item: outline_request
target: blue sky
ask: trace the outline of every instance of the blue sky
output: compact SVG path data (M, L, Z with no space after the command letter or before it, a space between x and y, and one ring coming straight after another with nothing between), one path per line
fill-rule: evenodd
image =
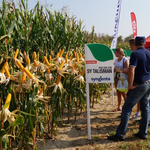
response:
M52 5L52 10L60 11L64 6L67 6L68 13L69 13L71 17L73 15L77 17L77 20L81 19L82 20L86 30L90 32L91 32L92 26L95 26L95 32L98 33L103 34L107 34L111 36L113 36L114 32L115 21L115 17L117 6L118 0L39 0L40 4L41 5L46 6L50 7L48 6ZM120 36L126 37L132 34L132 30L130 13L133 12L135 13L137 21L137 34L140 36L144 36L146 37L150 35L150 20L148 16L146 16L150 14L150 0L122 0L121 11L119 25L118 36L122 35ZM32 9L35 5L37 1L38 0L29 0L29 9ZM2 0L0 0L1 3ZM8 0L11 1L13 0Z

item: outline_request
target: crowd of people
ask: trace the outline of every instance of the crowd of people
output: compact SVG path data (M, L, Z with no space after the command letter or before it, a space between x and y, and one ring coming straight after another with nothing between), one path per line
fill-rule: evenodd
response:
M136 114L131 118L134 119L140 119L139 132L133 135L141 139L146 139L147 137L147 130L149 123L149 116L150 108L149 110L150 94L150 45L146 50L144 47L146 41L145 37L141 36L136 36L135 40L134 38L129 40L129 45L132 51L130 58L130 61L127 57L126 59L124 52L122 48L116 48L115 50L115 54L117 58L115 61L115 65L114 69L115 75L115 86L117 93L118 103L118 107L113 111L121 111L121 119L120 123L117 128L116 133L116 134L112 136L108 136L108 139L114 141L121 141L125 140L125 135L127 130L128 124L129 119L132 111L132 109L136 104L137 106L137 110ZM117 83L118 85L117 76L118 78L118 73L121 73L128 77L128 84L127 86L128 92L119 89ZM121 107L121 100L123 96L124 102L123 107Z

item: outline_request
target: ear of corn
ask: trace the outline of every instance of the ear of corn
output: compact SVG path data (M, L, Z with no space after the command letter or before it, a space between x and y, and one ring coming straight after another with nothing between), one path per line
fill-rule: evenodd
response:
M79 62L79 58L77 52L76 55L76 61Z
M62 68L64 64L64 61L63 60L59 68L59 69L63 69Z
M58 53L59 53L60 56L61 50L60 48Z
M70 61L72 58L72 53L69 58Z
M45 62L45 58L43 61L43 65Z
M27 73L23 72L22 77L22 84L24 84L26 79L26 74Z
M14 59L16 59L19 51L19 49L17 49L14 56Z
M5 69L6 74L8 78L10 78L10 74L8 69L6 68L8 67L3 68Z
M85 74L85 70L84 69L80 75L83 76Z
M5 41L8 47L8 39L6 37Z
M5 71L5 67L9 66L8 65L8 61L7 63L6 61L2 68L1 73L4 73Z
M47 73L50 74L50 69L48 68L46 68Z
M31 78L33 78L33 75L25 68L22 70Z
M34 61L34 65L36 68L37 64L37 61L35 59Z
M49 55L49 61L53 60L52 59L51 55Z
M44 59L48 67L49 65L50 67L50 64L47 59L45 55L44 58Z
M61 78L60 74L58 77L57 75L57 79L56 84L58 85L61 79Z
M56 56L57 57L59 57L60 53L59 55L59 51Z
M74 65L74 71L77 67L77 64Z
M68 57L68 51L65 56L66 57Z
M30 60L31 59L27 58L27 65L30 65Z
M82 55L79 51L79 57L82 58Z
M40 90L41 91L37 94L40 95L43 91L43 86Z
M66 64L68 64L68 61L67 56L66 54L65 59Z
M33 52L33 56L34 60L36 60L37 62L36 52Z
M11 95L10 92L7 96L5 103L6 105L7 103L6 109L9 109L11 99Z
M24 68L22 64L18 61L16 61L17 64L22 71L23 71Z
M74 56L76 59L76 52L74 50Z
M59 57L63 57L62 56L64 52L64 48L61 52Z

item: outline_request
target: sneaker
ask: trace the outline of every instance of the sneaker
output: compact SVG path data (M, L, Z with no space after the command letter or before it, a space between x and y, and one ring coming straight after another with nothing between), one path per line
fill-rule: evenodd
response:
M143 136L138 133L137 133L135 134L134 135L134 136L144 140L148 138L145 136Z
M108 136L107 139L115 142L122 141L126 140L116 135L111 135L113 136Z
M140 115L139 115L136 113L132 118L132 120L140 120Z

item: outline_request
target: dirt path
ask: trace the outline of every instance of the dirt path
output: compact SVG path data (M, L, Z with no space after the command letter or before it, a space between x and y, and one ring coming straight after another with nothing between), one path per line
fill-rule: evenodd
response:
M114 134L118 125L120 121L120 112L113 112L113 111L117 106L117 98L115 94L114 97L114 105L112 105L112 97L109 97L106 93L99 102L94 104L94 108L90 108L91 118L91 140L88 140L87 125L87 117L85 112L81 115L77 117L77 122L76 127L74 124L73 126L74 118L75 117L70 118L72 119L70 125L64 125L63 127L59 127L58 129L59 131L58 136L54 137L54 139L45 139L45 145L39 138L37 141L38 148L41 150L96 150L111 149L111 150L115 149L115 150L119 149L119 145L123 145L131 141L132 143L134 140L131 134L137 130L138 128L137 122L130 120L129 123L128 131L126 135L126 141L113 143L113 145L111 141L107 140L107 135L110 134ZM136 107L135 106L131 115L132 117L135 112ZM122 103L123 105L123 100Z

